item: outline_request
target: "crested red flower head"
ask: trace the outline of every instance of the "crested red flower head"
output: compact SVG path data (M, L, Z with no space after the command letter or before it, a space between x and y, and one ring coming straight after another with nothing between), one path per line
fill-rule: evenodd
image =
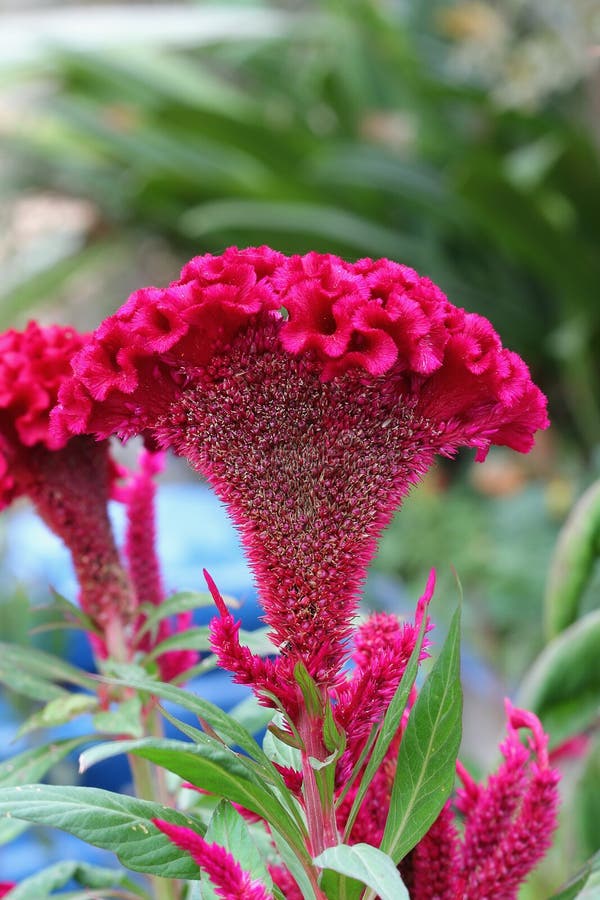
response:
M55 450L66 445L67 437L49 433L49 414L56 402L60 386L71 372L71 360L86 342L84 337L71 328L56 326L44 328L31 321L24 331L8 330L0 335L0 508L7 506L13 499L26 491L26 484L20 473L19 460L30 448L39 447Z
M536 430L547 426L545 402L520 357L504 348L488 320L453 306L430 280L390 260L347 262L330 255L285 256L263 247L197 257L185 266L179 279L167 287L138 290L115 315L106 320L73 362L74 376L61 389L59 407L54 414L54 435L91 433L99 436L144 434L151 444L183 455L211 482L241 531L273 637L283 653L303 660L315 678L329 682L339 668L357 597L380 533L411 486L417 482L439 454L451 456L462 446L475 447L480 460L494 442L528 452Z
M69 328L58 326L42 327L31 321L23 332L10 330L0 335L0 508L22 495L28 496L45 522L65 543L71 552L80 588L81 605L103 633L108 644L113 648L122 642L118 634L133 612L133 595L119 559L108 517L107 505L116 470L109 455L107 442L96 442L88 436L71 437L49 432L50 411L56 402L59 389L69 373L72 358L85 344L87 337Z

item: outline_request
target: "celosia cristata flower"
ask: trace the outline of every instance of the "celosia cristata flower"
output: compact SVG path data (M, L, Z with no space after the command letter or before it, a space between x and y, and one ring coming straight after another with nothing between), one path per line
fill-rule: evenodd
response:
M475 447L481 460L493 442L527 452L536 429L547 427L545 401L520 358L504 348L488 320L454 307L430 280L395 262L362 260L352 265L334 256L313 254L288 258L264 247L197 257L185 266L179 280L164 288L138 290L116 314L105 321L73 362L74 376L62 389L54 426L56 434L145 435L153 446L174 449L210 480L239 528L255 575L266 619L283 657L270 667L240 650L232 623L214 633L216 650L225 641L224 655L240 678L265 687L290 682L293 663L301 658L320 684L336 682L359 591L379 535L403 497L431 465L437 453L451 457L461 445Z
M55 326L43 328L31 321L23 332L10 330L0 335L0 507L5 507L18 496L28 496L41 517L69 548L80 587L80 604L98 627L112 652L123 655L123 631L133 616L134 598L129 581L121 565L108 516L107 505L116 470L110 458L106 441L98 443L88 436L58 436L49 432L49 413L56 401L59 388L70 371L71 360L87 339L70 328Z
M131 658L136 650L148 651L176 630L190 626L188 616L173 624L163 620L155 633L136 638L144 619L136 610L141 603L159 604L165 597L154 549L154 476L160 467L159 456L143 453L139 472L131 475L118 468L111 458L107 441L96 442L91 436L50 435L49 430L50 411L56 402L59 388L71 371L71 359L84 345L88 337L61 326L42 327L31 321L23 332L10 330L0 335L0 509L19 496L28 496L45 523L62 539L70 550L80 589L80 604L96 625L99 633L90 635L95 652L102 657L109 653L122 659ZM122 564L108 516L108 499L116 496L126 505L128 523L126 545L127 566ZM158 656L158 665L162 679L170 680L198 661L196 652L175 651ZM117 487L117 476L128 475L128 482Z

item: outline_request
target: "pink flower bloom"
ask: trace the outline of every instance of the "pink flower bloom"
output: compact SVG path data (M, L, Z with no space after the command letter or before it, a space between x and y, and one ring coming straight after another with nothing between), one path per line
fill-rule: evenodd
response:
M156 492L155 476L163 469L164 454L143 451L138 461L138 470L127 474L126 480L113 490L113 496L126 505L127 523L125 549L128 570L135 592L137 606L150 603L158 607L166 597L162 581L159 561L156 552L155 498ZM138 616L133 626L132 645L138 650L148 652L174 634L189 629L192 623L192 612L185 612L176 617L173 622L163 618L155 629L146 631L138 637L147 616L143 614ZM158 656L157 660L161 681L171 681L197 663L198 653L192 650L172 650Z
M383 613L372 614L356 631L353 637L354 647L352 657L356 664L353 674L337 690L336 721L347 735L347 747L338 765L337 777L340 784L345 783L362 750L373 725L382 719L399 685L416 642L423 618L427 613L427 608L433 594L435 582L435 574L432 570L424 594L418 602L414 625L410 623L401 624L396 616ZM425 637L420 659L426 658L428 641Z
M72 329L55 326L43 328L31 321L24 332L10 330L0 336L0 506L6 506L17 496L28 495L44 522L65 542L71 552L80 587L80 604L106 636L109 644L120 645L122 628L131 620L134 606L133 594L119 559L107 513L107 504L115 473L106 442L98 443L86 436L73 437L50 435L49 415L60 388L70 370L71 358L85 344L85 338Z
M174 825L162 820L153 820L156 827L168 836L171 841L183 850L190 854L202 871L206 872L212 883L218 896L224 900L272 900L272 896L260 882L254 879L247 871L243 870L233 855L217 843L209 843L202 837L190 829Z
M380 533L411 486L418 482L437 454L453 456L461 445L475 447L481 460L493 442L529 451L535 430L546 427L545 401L521 360L503 348L489 321L452 306L436 286L410 269L387 260L362 260L353 265L328 254L287 258L265 247L197 257L184 267L180 280L163 289L138 290L116 314L104 322L74 362L75 377L62 389L53 434L144 435L156 446L175 449L212 483L239 528L255 574L266 619L283 656L280 663L262 669L265 679L276 673L281 684L290 669L285 659L302 660L321 684L335 685L359 592ZM251 680L253 661L239 649L233 624L224 620L213 633L215 644L223 640L222 659L244 680Z
M0 898L6 897L10 892L16 885L15 883L4 882L0 882Z

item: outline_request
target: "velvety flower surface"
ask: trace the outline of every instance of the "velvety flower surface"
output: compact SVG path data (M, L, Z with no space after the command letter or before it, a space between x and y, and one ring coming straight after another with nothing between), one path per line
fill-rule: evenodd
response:
M173 448L209 479L240 529L274 639L283 655L303 660L313 676L325 683L336 680L359 590L379 534L410 487L420 479L437 454L453 455L461 445L475 447L481 460L493 442L529 451L536 429L547 427L545 401L520 358L504 348L489 321L453 306L430 280L390 260L346 262L332 255L310 254L288 258L264 246L197 257L185 266L179 280L166 287L141 289L113 316L106 320L73 362L74 376L61 390L53 434L145 435L152 446ZM229 627L230 649L237 654L235 636Z

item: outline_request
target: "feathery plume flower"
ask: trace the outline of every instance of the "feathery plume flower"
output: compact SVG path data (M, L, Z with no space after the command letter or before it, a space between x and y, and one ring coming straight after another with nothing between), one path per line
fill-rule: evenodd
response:
M53 431L60 438L73 434L145 436L150 444L182 455L213 484L241 532L273 638L283 656L279 662L263 667L240 648L233 619L213 633L216 651L224 640L223 657L242 681L257 676L283 683L294 667L285 660L302 661L319 684L334 685L344 655L359 592L380 533L411 486L418 482L438 454L453 456L460 446L475 446L480 461L494 442L528 452L536 430L547 426L545 401L520 357L503 348L489 321L451 305L438 287L409 268L387 260L348 263L332 255L310 254L288 258L264 246L197 257L183 268L180 279L166 287L137 290L116 314L105 321L73 362L74 377L62 388Z
M138 460L137 470L125 474L125 480L114 488L113 497L125 505L127 521L124 552L127 560L127 568L136 596L136 607L145 604L160 605L166 597L159 562L156 551L156 515L155 508L156 486L155 477L161 472L164 465L164 454L142 451ZM132 645L137 651L148 652L174 634L188 629L192 623L192 611L177 615L173 621L163 618L155 629L143 629L147 616L143 613L137 616L133 626ZM172 650L157 656L160 679L169 683L198 662L198 652L191 650Z
M550 767L548 752L548 738L535 714L513 707L507 700L508 736L500 747L504 760L497 772L490 776L485 786L475 783L461 764L457 762L457 770L463 785L457 794L455 805L465 820L461 838L454 823L450 805L446 806L430 830L401 865L401 871L410 890L411 900L431 900L435 897L460 898L464 900L516 900L520 886L551 845L551 838L557 826L558 790L559 773ZM531 733L527 747L520 742L518 730L526 727Z
M98 443L88 436L60 437L49 432L49 416L61 386L70 372L71 359L84 345L86 338L70 328L55 326L44 328L31 321L23 332L10 330L0 335L0 509L17 497L28 496L42 519L66 544L71 553L80 588L81 606L98 626L112 652L123 655L123 630L132 619L134 600L129 581L121 565L108 517L107 504L116 470L110 458L106 441Z
M185 827L174 825L162 820L154 819L153 822L157 828L168 836L171 841L191 856L198 865L209 877L218 896L224 900L273 900L272 895L263 885L242 868L233 855L218 843L209 843L197 833Z

